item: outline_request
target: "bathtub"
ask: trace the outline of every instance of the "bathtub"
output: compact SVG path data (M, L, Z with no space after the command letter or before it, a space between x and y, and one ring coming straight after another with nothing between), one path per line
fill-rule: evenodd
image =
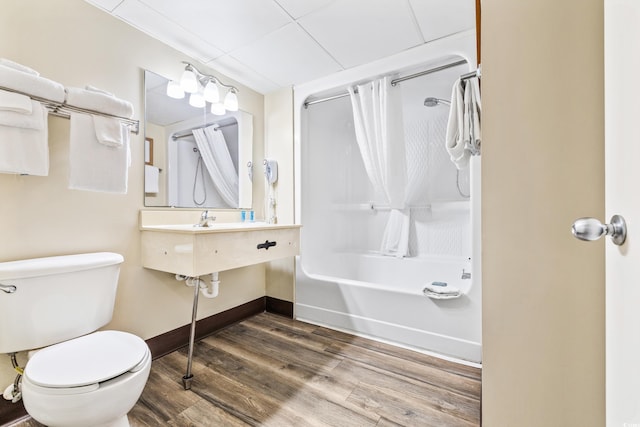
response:
M472 285L473 279L462 279L462 273L471 271L471 262L467 259L422 257L401 259L370 254L337 254L330 259L323 260L322 272L310 273L299 259L297 265L295 315L297 319L398 345L439 356L475 363L481 363L480 290ZM443 281L461 290L461 296L453 299L432 299L423 293L424 285L432 281Z

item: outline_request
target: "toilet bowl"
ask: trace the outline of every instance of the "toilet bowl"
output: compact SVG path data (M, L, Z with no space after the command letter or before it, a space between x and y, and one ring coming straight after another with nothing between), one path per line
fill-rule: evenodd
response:
M125 332L113 331L99 331L45 348L34 354L29 360L25 368L22 384L23 401L27 412L37 421L50 427L120 427L129 426L127 414L135 404L140 396L146 383L151 365L151 354L145 342L137 336Z

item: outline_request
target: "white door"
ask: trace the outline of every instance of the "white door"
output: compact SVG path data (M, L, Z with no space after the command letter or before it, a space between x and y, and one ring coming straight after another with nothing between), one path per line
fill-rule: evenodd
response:
M629 234L623 246L617 246L607 239L606 246L606 412L607 426L640 427L640 96L640 0L605 0L605 121L606 219L617 213L626 219Z

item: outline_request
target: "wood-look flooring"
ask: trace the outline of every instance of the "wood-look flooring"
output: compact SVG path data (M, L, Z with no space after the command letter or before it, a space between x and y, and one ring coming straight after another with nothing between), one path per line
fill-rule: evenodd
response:
M129 415L131 427L144 426L358 426L480 426L480 369L457 364L396 347L271 314L264 313L235 324L197 343L193 366L194 378L191 391L184 391L181 381L187 362L186 348L154 360L147 385L139 401ZM42 426L31 419L15 426L36 427Z

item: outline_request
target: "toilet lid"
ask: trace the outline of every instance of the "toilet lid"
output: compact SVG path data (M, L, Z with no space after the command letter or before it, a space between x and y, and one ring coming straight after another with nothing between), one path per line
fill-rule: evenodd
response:
M33 383L43 387L62 388L83 386L109 380L130 370L142 362L148 352L148 347L142 339L129 333L117 331L100 331L48 347L37 352L28 362L25 368L25 376Z

